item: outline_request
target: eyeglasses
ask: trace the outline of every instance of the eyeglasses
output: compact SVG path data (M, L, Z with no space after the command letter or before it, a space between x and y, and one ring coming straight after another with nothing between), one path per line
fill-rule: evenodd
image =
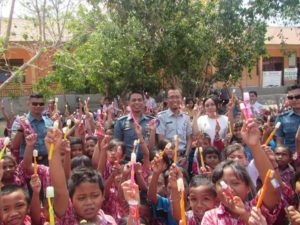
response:
M31 104L34 106L44 106L45 103L43 102L32 102Z
M288 101L289 100L293 100L293 99L297 100L300 99L300 95L296 95L294 96L287 96Z

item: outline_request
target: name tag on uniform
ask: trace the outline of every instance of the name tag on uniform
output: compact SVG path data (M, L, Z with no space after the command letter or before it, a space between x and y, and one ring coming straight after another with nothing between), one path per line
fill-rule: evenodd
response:
M167 124L172 124L174 122L170 121L168 122L165 123Z

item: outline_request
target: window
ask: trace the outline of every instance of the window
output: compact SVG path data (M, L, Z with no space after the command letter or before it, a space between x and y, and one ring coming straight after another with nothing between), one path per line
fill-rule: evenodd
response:
M4 60L6 59L0 59L0 83L2 83L10 77L11 73L11 71L13 71L18 67L22 66L24 64L24 60L22 59L10 59ZM20 81L22 82L25 82L25 78L23 75Z
M295 53L291 53L288 58L288 64L289 68L293 68L296 67L296 54Z
M263 61L263 71L283 71L284 67L284 58L282 57L272 57L268 58L264 58Z

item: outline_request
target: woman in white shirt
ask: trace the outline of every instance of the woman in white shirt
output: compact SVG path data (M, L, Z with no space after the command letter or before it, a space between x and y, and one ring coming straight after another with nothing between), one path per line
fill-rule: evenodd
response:
M219 115L218 112L218 99L214 96L210 96L206 98L205 98L203 102L203 105L205 114L200 116L199 117L195 116L193 122L193 134L197 135L197 134L201 133L205 133L209 135L211 139L211 144L213 145L214 140L217 139L225 139L227 135L228 125L228 117L224 115Z

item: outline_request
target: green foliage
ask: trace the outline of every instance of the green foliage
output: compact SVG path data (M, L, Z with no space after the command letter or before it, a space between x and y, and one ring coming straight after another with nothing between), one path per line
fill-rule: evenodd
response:
M73 35L73 39L65 44L65 48L55 54L53 65L55 70L45 78L41 80L37 87L45 90L54 91L50 84L57 83L57 91L61 88L67 91L86 92L101 92L110 96L128 91L132 89L148 89L154 93L158 92L159 88L173 86L182 86L185 95L193 95L197 92L204 93L211 82L217 80L226 80L231 73L236 81L241 76L242 70L246 67L250 70L255 64L258 56L265 53L264 42L264 35L266 31L266 24L256 17L252 8L245 7L242 0L199 1L185 0L151 0L143 1L121 0L111 0L107 1L89 0L93 9L89 10L82 5L78 10L78 16L67 26ZM99 2L106 5L107 12L103 13L99 8Z

